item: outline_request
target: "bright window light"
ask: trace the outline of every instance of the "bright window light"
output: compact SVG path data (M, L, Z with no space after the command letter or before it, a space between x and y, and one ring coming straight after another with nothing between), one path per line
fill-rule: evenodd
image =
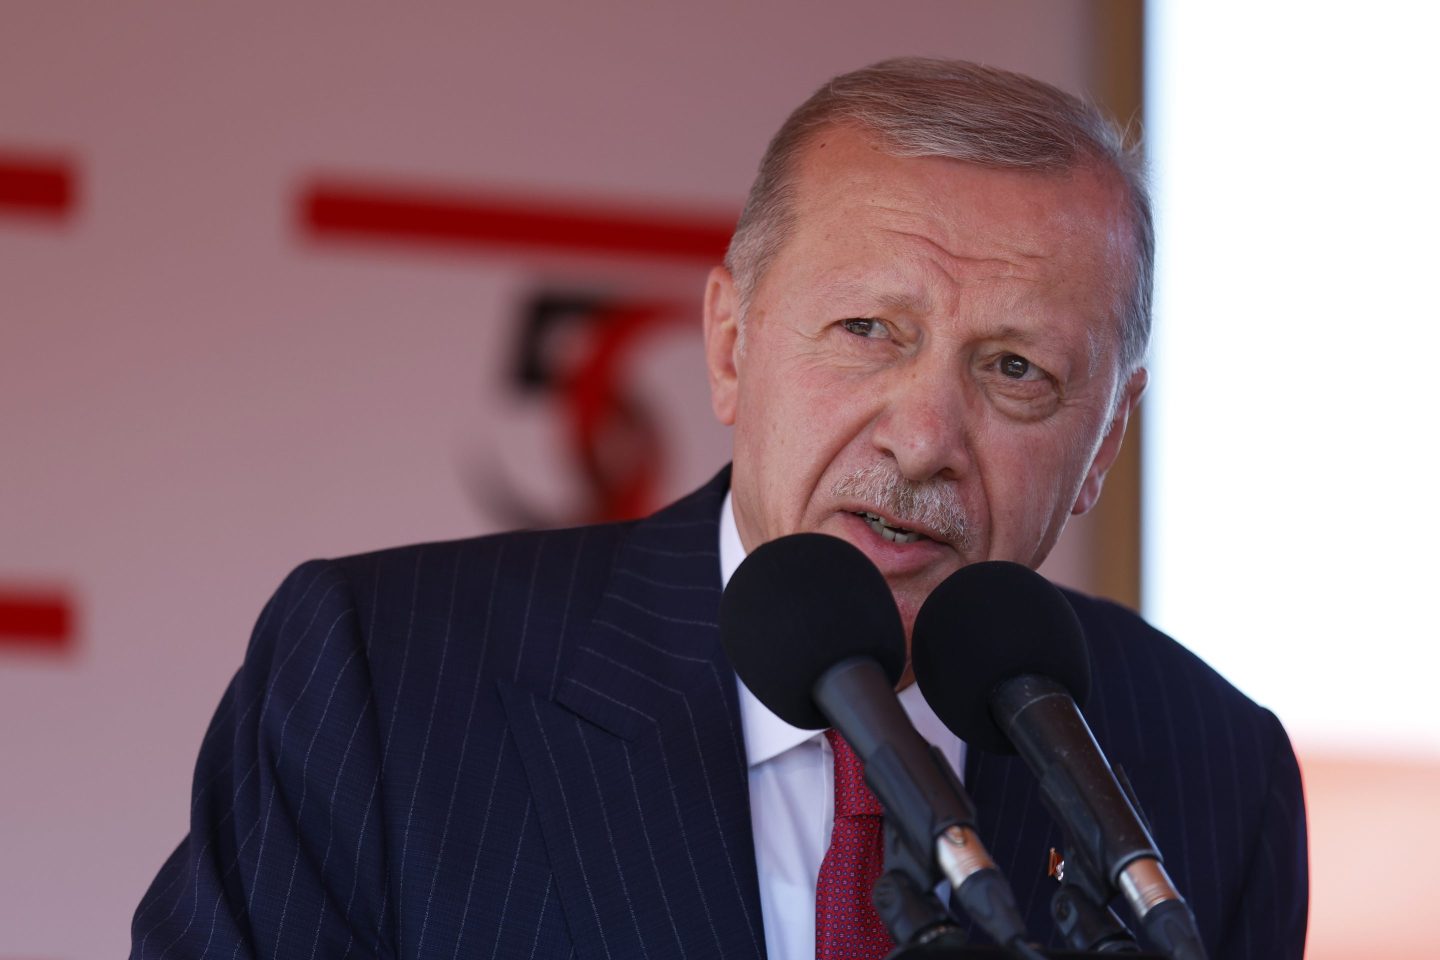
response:
M1303 749L1332 748L1440 756L1440 604L1440 469L1440 170L1435 43L1440 20L1433 5L1170 2L1149 2L1147 127L1157 200L1159 256L1152 390L1146 401L1145 608L1150 618L1279 715Z

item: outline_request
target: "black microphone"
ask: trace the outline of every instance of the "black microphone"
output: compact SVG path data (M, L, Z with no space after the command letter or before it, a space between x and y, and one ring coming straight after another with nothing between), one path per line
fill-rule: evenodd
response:
M994 939L1021 956L1035 956L1025 944L1024 924L1010 888L974 832L974 807L943 758L917 733L896 697L895 688L905 666L905 631L892 595L881 573L859 549L838 538L817 534L795 534L760 545L734 572L721 599L719 619L723 646L740 679L762 703L788 724L807 729L835 728L850 745L864 765L865 778L913 858L937 881L943 872L968 915Z
M1114 890L1121 893L1153 941L1174 960L1203 960L1205 953L1191 911L1166 874L1157 847L1088 727L1079 706L1090 694L1089 654L1079 620L1062 593L1040 575L1019 564L992 560L960 568L930 594L918 615L912 636L912 662L917 681L932 708L950 729L970 745L995 752L1019 753L1037 776L1048 806L1062 823L1076 849L1066 853L1083 858Z

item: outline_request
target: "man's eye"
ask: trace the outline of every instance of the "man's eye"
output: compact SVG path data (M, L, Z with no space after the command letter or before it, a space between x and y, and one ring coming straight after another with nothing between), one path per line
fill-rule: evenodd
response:
M890 338L890 332L884 321L872 318L853 318L842 321L842 326L849 332L857 336L875 339L886 339Z
M999 370L1002 375L1012 380L1035 380L1043 376L1043 372L1024 357L1012 353L1002 356L999 362Z

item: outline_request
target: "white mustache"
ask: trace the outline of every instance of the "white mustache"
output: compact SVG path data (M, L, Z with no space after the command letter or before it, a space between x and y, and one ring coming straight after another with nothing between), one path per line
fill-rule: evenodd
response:
M904 479L890 460L879 460L869 466L842 476L834 484L832 492L837 499L854 499L880 509L903 525L915 524L940 535L946 541L968 548L973 534L970 524L953 485L937 480L915 482Z

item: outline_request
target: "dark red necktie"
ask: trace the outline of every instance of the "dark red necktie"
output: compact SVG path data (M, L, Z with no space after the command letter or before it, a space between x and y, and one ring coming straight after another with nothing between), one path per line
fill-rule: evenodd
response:
M841 736L831 729L825 733L834 755L834 823L831 841L818 874L816 898L816 960L877 960L884 957L895 945L872 905L871 891L883 868L883 808L864 782L862 763Z

